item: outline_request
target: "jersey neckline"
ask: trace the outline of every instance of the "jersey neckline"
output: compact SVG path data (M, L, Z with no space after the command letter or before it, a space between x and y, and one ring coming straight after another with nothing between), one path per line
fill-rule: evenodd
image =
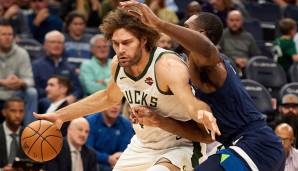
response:
M137 81L144 77L144 76L147 72L147 71L149 68L153 60L154 55L157 48L155 47L151 52L149 58L149 60L145 68L142 73L135 77L131 75L128 73L123 69L124 73L131 79L135 81Z

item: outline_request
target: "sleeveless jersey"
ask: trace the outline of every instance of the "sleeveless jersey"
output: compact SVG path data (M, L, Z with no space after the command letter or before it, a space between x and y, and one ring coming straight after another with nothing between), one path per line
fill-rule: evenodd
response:
M236 146L243 150L246 154L254 163L260 171L277 171L282 166L283 158L284 158L282 144L271 128L269 128L266 124L264 116L259 112L250 96L245 89L233 68L225 59L224 62L227 72L227 77L223 85L214 92L210 93L205 93L197 89L196 96L207 103L211 108L212 111L217 120L218 125L222 135L216 138L217 140L227 147L231 146L234 147ZM243 157L243 155L237 151L238 154ZM245 159L250 164L249 160Z
M170 117L177 120L183 121L187 121L191 119L186 110L179 101L177 97L170 92L164 92L159 89L158 84L156 78L155 68L155 64L160 57L165 53L174 53L160 48L156 48L151 52L149 61L146 66L144 70L138 77L134 77L125 72L124 68L118 65L116 71L115 77L115 81L129 103L131 107L142 106L146 106L153 110L157 111L164 117ZM135 130L137 139L136 142L142 147L154 149L158 150L168 148L180 146L192 146L192 143L188 140L177 136L173 134L163 130L159 128L155 128L146 126L142 127L140 125L134 124L133 126Z

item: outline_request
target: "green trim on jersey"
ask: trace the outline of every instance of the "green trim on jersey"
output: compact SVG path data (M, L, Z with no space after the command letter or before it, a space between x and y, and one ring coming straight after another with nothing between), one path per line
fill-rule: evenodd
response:
M165 95L173 95L172 91L170 90L166 92L161 90L159 86L158 85L157 79L156 76L156 72L154 71L155 78L156 82L156 86L159 92ZM155 62L156 65L156 63L161 57L163 55L167 53L176 54L177 56L177 53L169 51L164 51L166 52L161 52L157 58Z
M223 163L226 159L230 157L230 155L228 154L221 154L221 158L220 163Z
M115 72L114 81L117 82L117 78L120 70L120 66L118 62L117 67Z
M131 79L135 81L137 81L144 77L147 72L147 71L149 68L153 60L154 54L157 48L155 48L151 51L150 55L149 60L145 68L142 73L138 76L136 77L132 76L129 74L124 70L124 73Z
M199 142L193 142L193 146L194 146L193 150L193 154L191 159L192 165L194 168L199 165L199 159L203 156L201 152L201 146Z

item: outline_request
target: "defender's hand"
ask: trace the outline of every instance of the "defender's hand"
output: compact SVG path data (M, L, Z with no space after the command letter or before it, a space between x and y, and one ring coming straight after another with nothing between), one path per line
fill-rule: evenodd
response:
M120 2L120 7L127 11L130 14L140 19L145 25L155 28L162 22L162 20L158 18L150 8L146 5L142 3L135 1L126 1L124 2Z

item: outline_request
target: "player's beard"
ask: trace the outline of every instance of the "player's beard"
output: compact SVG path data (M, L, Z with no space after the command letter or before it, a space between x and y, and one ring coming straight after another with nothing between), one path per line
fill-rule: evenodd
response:
M139 47L138 47L134 56L134 58L133 58L129 61L127 62L129 63L124 66L121 67L125 67L123 68L127 67L128 67L128 68L135 65L139 64L140 61L142 57L142 51L141 47L142 48L140 44Z
M136 52L135 57L133 61L133 65L137 65L140 61L143 55L142 56L142 51L141 47L142 49L141 45L140 45Z

